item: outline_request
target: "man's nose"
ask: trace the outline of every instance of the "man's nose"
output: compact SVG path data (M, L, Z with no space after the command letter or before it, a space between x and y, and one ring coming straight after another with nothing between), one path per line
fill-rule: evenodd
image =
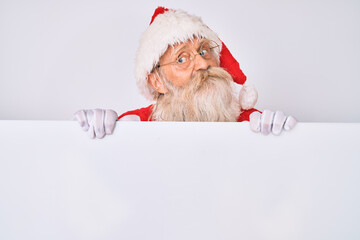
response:
M195 54L194 61L194 70L201 70L208 69L209 65L208 61L201 56L202 55L197 54L196 56Z

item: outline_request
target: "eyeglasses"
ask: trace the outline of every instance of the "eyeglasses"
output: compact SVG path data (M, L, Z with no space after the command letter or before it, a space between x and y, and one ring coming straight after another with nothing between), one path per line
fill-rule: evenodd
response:
M180 51L180 55L177 57L176 61L164 64L159 64L155 67L157 68L161 68L160 67L172 64L173 65L180 69L187 69L191 66L193 65L195 57L199 54L203 59L208 60L215 57L219 55L220 49L219 45L215 42L214 41L205 39L200 45L199 49L196 54L188 50Z

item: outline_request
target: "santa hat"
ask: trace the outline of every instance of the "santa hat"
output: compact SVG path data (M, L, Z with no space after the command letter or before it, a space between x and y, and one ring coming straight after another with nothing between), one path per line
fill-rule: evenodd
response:
M137 84L142 94L148 99L153 100L154 90L148 85L148 76L152 70L158 63L160 57L164 54L168 47L178 43L186 42L195 38L205 38L213 41L220 46L220 53L217 57L220 63L220 67L223 67L232 77L234 81L239 84L245 84L246 77L240 68L239 64L230 52L226 46L213 31L202 22L201 18L184 12L186 11L169 9L162 7L158 7L155 11L150 22L149 28L142 34L136 56L135 67L135 76L137 80ZM255 105L257 98L257 93L254 100L254 93L255 89L250 90L252 96L247 96L244 86L240 98L240 102L246 102L242 108L245 109L251 108Z

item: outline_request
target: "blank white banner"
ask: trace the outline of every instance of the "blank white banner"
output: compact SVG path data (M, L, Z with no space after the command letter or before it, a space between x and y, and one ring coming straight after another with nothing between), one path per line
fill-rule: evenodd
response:
M0 121L0 240L15 239L70 239L179 240L192 239L196 240L283 239L360 239L360 124L312 123L299 123L291 132L285 132L280 136L265 136L251 132L248 123L186 123L118 122L114 134L99 140L88 139L75 121Z

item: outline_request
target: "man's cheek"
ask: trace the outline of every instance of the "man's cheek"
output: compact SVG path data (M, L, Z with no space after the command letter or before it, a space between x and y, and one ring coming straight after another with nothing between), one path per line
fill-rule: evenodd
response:
M213 58L210 63L209 62L210 67L220 67L219 61L216 60L214 56Z
M190 80L192 75L190 74L180 74L176 80L176 83L173 83L178 87L182 87L188 84Z

